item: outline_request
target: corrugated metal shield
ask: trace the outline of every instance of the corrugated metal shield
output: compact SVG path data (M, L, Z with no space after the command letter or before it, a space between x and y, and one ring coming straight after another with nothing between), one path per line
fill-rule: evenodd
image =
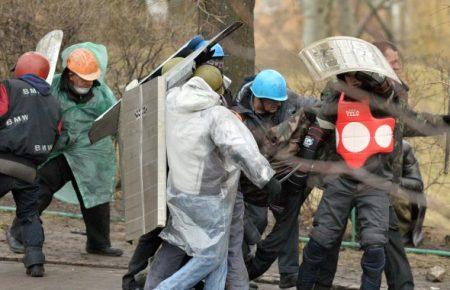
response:
M121 103L119 129L119 140L121 156L120 158L122 185L125 201L126 234L128 240L135 239L159 226L164 226L166 221L166 160L165 139L164 106L166 91L166 84L165 77L157 77L125 93Z

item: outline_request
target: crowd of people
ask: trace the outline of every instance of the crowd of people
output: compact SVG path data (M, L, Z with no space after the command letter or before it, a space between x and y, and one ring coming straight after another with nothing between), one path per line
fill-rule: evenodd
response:
M339 250L351 210L355 208L362 258L361 289L380 289L383 270L390 289L414 289L413 275L404 249L405 244L418 245L423 239L422 226L426 208L424 188L418 164L411 147L403 138L407 136L423 136L448 130L449 116L416 113L408 107L408 86L380 74L362 70L342 73L329 81L319 97L306 97L288 88L284 76L274 69L265 69L243 80L237 93L230 91L224 72L224 50L217 44L193 67L192 76L185 83L168 91L166 98L166 142L168 166L167 195L168 218L166 226L141 235L122 282L123 290L150 289L247 289L255 287L250 281L262 275L277 260L280 273L280 288L331 289L339 256ZM13 78L3 81L0 86L0 197L11 191L17 206L16 217L6 235L12 251L25 254L23 260L28 276L43 277L45 257L43 253L44 233L40 216L49 205L57 191L70 181L78 199L86 228L86 251L93 254L121 256L122 250L110 247L110 204L115 188L116 166L114 145L109 137L91 145L87 134L95 119L117 102L105 79L108 57L104 45L87 42L69 46L62 53L62 70L49 85L46 81L50 65L46 57L36 52L26 52L16 62ZM358 109L362 114L361 122L375 131L382 126L391 130L391 139L379 141L373 133L366 147L356 150L354 140L342 142L343 128L351 122L344 108ZM315 216L309 242L305 246L299 263L299 216L302 205L315 187L324 191ZM390 41L373 42L396 73L403 69L398 50ZM205 41L197 35L188 45L188 53L205 46ZM170 60L162 68L163 75L185 59L181 56ZM263 234L267 227L269 209L275 218L275 225L263 240ZM336 174L320 164L344 164L345 170ZM149 266L145 281L136 277Z

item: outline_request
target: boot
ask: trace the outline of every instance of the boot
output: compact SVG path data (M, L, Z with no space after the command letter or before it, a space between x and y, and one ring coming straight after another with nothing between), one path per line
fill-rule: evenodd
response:
M382 275L385 263L385 252L383 247L369 247L364 249L364 253L361 262L363 272L361 280L361 290L379 290L381 285Z
M104 248L100 249L92 248L90 247L86 247L86 252L92 254L102 255L106 256L119 257L123 255L123 251L121 249L109 247Z
M7 242L11 251L18 254L21 254L25 253L25 249L23 244L13 236L10 230L11 229L7 229L5 233Z
M314 239L310 239L310 240L304 248L303 253L303 261L299 269L297 285L297 289L306 290L312 290L318 279L319 270L322 263L326 258L327 253L327 249L317 243Z
M36 264L28 267L26 271L26 274L32 277L43 277L44 275L45 270L43 264Z
M123 276L122 281L122 286L123 290L133 290L134 285L140 285L138 275L147 267L149 259L154 256L154 255L161 244L163 240L158 236L162 229L163 228L156 228L150 232L145 234L140 237L137 245L128 265L128 272ZM142 289L145 283L146 275L144 275L142 283Z
M280 273L280 277L279 288L283 289L288 288L295 287L297 284L298 277L298 273Z

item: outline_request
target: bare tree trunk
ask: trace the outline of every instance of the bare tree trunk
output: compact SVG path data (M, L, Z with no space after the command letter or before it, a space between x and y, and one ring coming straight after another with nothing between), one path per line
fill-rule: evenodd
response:
M182 44L197 33L197 26L198 12L196 8L191 1L181 0L167 0L168 6L168 21L173 29L174 34L173 43L177 46Z
M337 6L338 5L339 14L338 29L340 34L343 35L352 36L354 32L355 18L353 9L352 5L352 1L346 0L338 0Z
M325 0L303 0L304 21L303 36L303 42L305 46L315 41L323 38L329 36L329 27L328 23L330 23L329 15L330 13L330 7L333 1Z
M236 21L240 21L244 23L242 27L225 39L222 44L225 52L229 56L225 58L225 64L224 73L233 80L231 87L232 92L235 92L245 77L255 74L255 58L254 35L254 12L255 0L228 0L218 1L204 0L199 2L199 31L204 32L204 36L208 38L223 29L230 24Z
M167 0L148 0L144 1L146 2L148 9L149 13L154 17L158 18L158 20L167 20L169 9Z
M402 41L401 37L402 35L402 18L401 11L403 7L402 3L399 1L392 1L390 5L390 15L391 25L392 29L393 39L395 43L398 43Z
M404 5L403 20L403 31L404 35L409 35L411 34L412 22L412 6L411 2L405 2Z

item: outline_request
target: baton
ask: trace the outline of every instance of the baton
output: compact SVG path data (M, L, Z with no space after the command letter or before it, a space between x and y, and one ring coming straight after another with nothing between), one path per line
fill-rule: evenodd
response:
M281 183L282 183L287 180L290 176L294 174L296 170L297 171L300 168L302 164L300 163L295 167L293 167L295 168L291 170L293 171L291 171L285 176L278 181Z

